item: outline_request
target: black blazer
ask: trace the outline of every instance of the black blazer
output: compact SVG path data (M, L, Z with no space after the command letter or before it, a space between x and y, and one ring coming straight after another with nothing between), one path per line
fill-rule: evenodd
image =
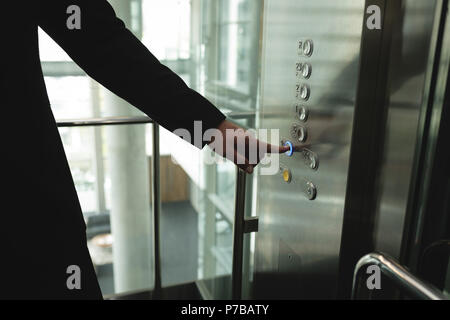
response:
M193 120L203 120L203 131L216 126L226 118L213 105L200 95L187 87L179 77L158 61L124 25L116 16L112 8L106 0L25 0L2 3L0 9L0 95L1 118L0 131L2 176L0 235L0 298L102 298L86 245L85 226L76 192L46 92L40 63L38 47L38 25L44 30L91 76L113 92L141 110L161 125L170 130L185 128L193 134ZM66 284L68 265L80 265L82 272L82 290L68 290ZM69 30L66 25L68 15L66 11L69 5L78 5L81 9L81 30Z

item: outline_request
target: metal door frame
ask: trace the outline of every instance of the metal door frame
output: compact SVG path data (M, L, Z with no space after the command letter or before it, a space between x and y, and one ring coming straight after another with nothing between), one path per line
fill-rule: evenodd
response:
M422 104L420 119L420 128L417 142L413 176L410 189L406 220L403 236L401 256L401 262L416 272L420 271L421 260L427 249L441 240L450 239L449 196L449 182L450 170L448 166L449 155L448 150L450 130L450 111L448 107L450 103L450 81L449 77L450 41L449 5L448 0L444 0L439 3L438 13L440 15L436 21L436 27L437 31L432 43L436 46L430 61L432 68L430 76L430 86L429 99Z
M377 195L376 190L377 178L381 165L385 135L389 78L389 67L393 30L402 25L398 20L402 1L374 1L366 0L366 7L373 4L379 5L382 9L383 19L382 29L377 32L364 28L361 49L360 80L356 104L346 199L340 257L338 298L345 299L350 297L352 272L359 258L366 253L374 250L374 241L373 236ZM441 111L445 102L442 98L446 89L448 70L442 71L442 59L448 61L448 48L446 57L441 56L441 48L450 47L450 32L444 32L448 4L448 0L437 0L435 12L435 24L429 54L429 61L432 66L428 70L418 132L415 157L402 242L401 264L411 267L417 264L417 250L413 252L413 243L416 239L422 225L423 208L427 195L425 191L429 189L429 181L424 170L434 159L435 141L427 141L428 137L434 138L439 129ZM416 257L412 262L411 254ZM422 191L422 197L418 197Z
M365 6L376 5L381 8L382 16L382 26L380 30L370 30L364 26L362 34L359 79L354 117L345 203L340 253L338 288L337 298L348 299L351 293L353 270L359 258L368 252L373 251L373 245L372 234L374 226L375 210L375 182L381 162L387 113L387 97L389 68L392 34L401 10L401 1L375 0L367 0ZM369 15L365 12L364 23Z

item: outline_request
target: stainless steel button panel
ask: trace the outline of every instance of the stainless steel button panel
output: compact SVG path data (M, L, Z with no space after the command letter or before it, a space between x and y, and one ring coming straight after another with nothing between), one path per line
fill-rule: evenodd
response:
M305 125L309 117L309 109L308 102L311 96L311 87L306 82L297 82L295 89L295 97L298 102L294 103L295 109L295 116L296 120L302 123L292 123L290 130L290 134L293 142L302 143L306 142L308 138L308 131ZM296 61L296 74L297 81L306 81L311 78L313 70L312 64L306 61L314 53L314 42L310 39L298 41L298 55L303 57L303 61ZM283 179L286 183L291 183L300 185L302 191L309 200L314 200L317 195L317 189L313 182L301 178L297 180L289 168L285 167L281 171ZM294 156L292 151L298 151L300 157L296 159L302 159L307 166L313 170L318 170L319 166L319 158L315 153L308 149L298 146L297 149L291 147L291 152L286 154L290 157ZM281 140L283 145L286 143L285 140Z

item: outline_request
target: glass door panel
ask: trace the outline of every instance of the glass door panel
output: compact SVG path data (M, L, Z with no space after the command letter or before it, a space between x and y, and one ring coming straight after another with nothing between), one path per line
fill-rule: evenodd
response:
M118 126L60 128L60 132L87 227L87 236L88 246L103 295L108 295L154 288L153 227L150 191L151 179L150 171L151 151L151 125L121 125Z
M59 128L88 228L89 246L104 295L154 288L154 271L150 193L151 187L150 160L152 156L151 125L123 125L107 127ZM111 0L116 12L144 43L161 61L183 78L190 87L200 92L225 112L255 111L257 107L258 72L261 5L259 1L245 0L214 1L204 0L128 0L130 6ZM211 149L198 150L161 128L160 132L161 256L162 282L163 287L199 280L197 285L205 298L231 298L232 240L236 168L232 163L223 160L211 162ZM56 50L54 42L41 32L42 63L53 111L58 120L142 115L142 113L105 90L82 71L60 50ZM246 128L254 128L254 116L243 120L238 118L234 120ZM157 17L176 15L178 24L174 25ZM161 38L157 31L163 28L168 30L172 36ZM251 200L253 192L248 192L248 214L252 211ZM139 245L130 247L131 240Z

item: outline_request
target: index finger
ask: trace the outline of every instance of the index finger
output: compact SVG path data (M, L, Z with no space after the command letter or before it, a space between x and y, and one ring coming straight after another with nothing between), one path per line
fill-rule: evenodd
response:
M287 145L285 146L277 146L269 144L266 144L266 148L265 148L267 153L284 153L290 151L291 147Z

